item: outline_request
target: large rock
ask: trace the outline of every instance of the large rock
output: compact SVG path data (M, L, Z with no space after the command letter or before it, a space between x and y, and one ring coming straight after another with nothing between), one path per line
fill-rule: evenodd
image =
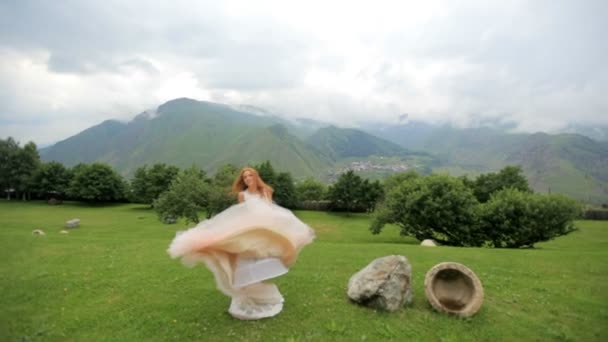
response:
M376 259L364 268L352 276L349 281L347 294L350 299L360 304L374 308L389 311L395 311L412 302L411 278L411 266L406 257L399 255L392 255Z
M474 315L480 308L483 302L484 296L484 291L481 282L474 272L466 266L459 263L451 262L444 262L434 266L426 274L424 283L426 296L432 307L438 311L443 312L461 317L469 317Z
M65 223L65 227L68 228L74 228L79 227L80 223L80 220L77 218L69 220Z

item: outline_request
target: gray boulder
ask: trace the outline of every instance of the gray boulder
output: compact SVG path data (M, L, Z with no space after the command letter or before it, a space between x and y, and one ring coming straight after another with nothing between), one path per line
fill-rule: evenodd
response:
M411 274L411 266L406 257L399 255L392 255L376 259L364 268L352 276L349 280L347 294L349 298L355 302L372 308L390 311L395 311L406 305L411 303L413 298L411 286L412 279Z
M69 220L65 223L65 227L68 228L74 228L79 227L80 223L80 220L77 218Z

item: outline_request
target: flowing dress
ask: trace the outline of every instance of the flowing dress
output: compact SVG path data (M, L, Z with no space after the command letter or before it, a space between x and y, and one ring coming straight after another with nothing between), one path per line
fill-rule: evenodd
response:
M213 273L218 289L227 295L242 302L261 304L275 304L283 302L283 298L275 285L261 280L268 279L285 273L290 266L294 264L301 249L315 238L314 231L291 212L258 195L243 191L245 201L232 206L208 220L202 221L196 226L186 231L178 233L167 250L171 257L180 258L185 265L192 266L199 262L204 263Z

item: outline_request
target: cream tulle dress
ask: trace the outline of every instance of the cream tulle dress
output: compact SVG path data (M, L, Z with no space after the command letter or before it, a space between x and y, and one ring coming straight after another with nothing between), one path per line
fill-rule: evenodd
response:
M203 221L189 230L177 233L168 250L171 257L180 258L184 264L192 266L199 262L204 263L213 273L219 290L233 298L229 311L234 316L241 319L255 319L273 316L282 310L283 299L276 285L262 281L284 274L295 261L302 247L312 242L315 236L314 231L300 220L290 211L277 205L258 195L243 191L244 201L229 208L210 219Z

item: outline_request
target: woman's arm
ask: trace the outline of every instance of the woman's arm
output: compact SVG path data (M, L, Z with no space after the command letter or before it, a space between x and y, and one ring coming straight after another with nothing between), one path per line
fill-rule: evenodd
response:
M243 192L239 192L238 195L238 202L241 203L245 200L244 197L244 196Z

